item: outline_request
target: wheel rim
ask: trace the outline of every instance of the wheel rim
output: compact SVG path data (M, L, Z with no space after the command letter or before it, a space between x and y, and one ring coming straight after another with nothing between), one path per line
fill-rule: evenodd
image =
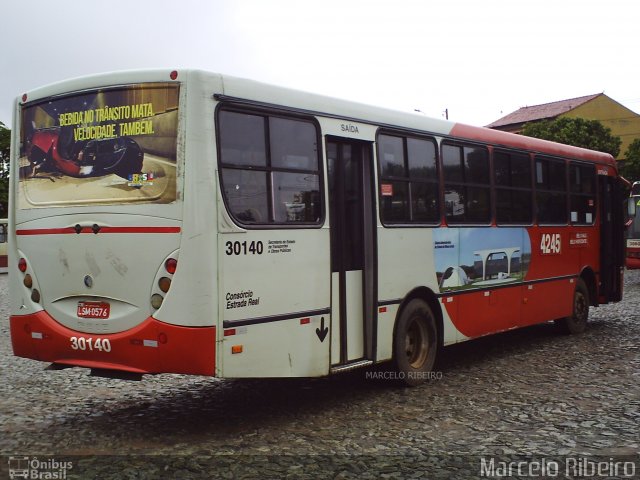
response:
M418 369L424 365L428 355L428 333L425 324L419 318L414 318L411 322L407 329L407 333L405 339L405 349L408 362L411 367Z

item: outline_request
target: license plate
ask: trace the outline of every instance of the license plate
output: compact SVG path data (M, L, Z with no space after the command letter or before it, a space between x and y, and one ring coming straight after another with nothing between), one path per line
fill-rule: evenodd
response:
M92 318L105 319L109 318L110 314L110 304L106 302L79 302L77 308L77 316L80 318Z

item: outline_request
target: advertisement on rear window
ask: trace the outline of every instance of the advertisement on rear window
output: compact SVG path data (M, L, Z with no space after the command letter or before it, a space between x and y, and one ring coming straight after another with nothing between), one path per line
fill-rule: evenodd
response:
M21 146L19 164L20 187L19 192L19 207L23 209L87 204L154 203L166 204L176 201L177 189L176 171L179 85L167 83L155 83L88 91L53 98L24 106L22 110Z

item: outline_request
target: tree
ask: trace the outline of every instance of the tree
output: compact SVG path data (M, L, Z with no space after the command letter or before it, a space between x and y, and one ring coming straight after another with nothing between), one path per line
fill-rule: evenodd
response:
M635 139L629 146L625 154L625 160L622 164L620 173L630 181L636 181L640 180L640 139Z
M579 118L560 117L554 120L544 120L532 123L526 123L521 133L527 136L554 141L561 143L603 152L610 153L613 157L617 157L620 152L620 148L622 141L620 137L612 135L610 128L606 127L598 120L590 120Z
M8 201L9 179L10 144L11 131L0 121L0 217L6 217L8 213Z

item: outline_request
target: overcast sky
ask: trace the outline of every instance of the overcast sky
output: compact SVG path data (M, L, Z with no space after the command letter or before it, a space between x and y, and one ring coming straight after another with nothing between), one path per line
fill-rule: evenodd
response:
M521 107L602 92L640 114L640 4L635 0L213 0L0 0L0 121L11 127L14 98L30 89L72 77L108 71L144 68L198 68L403 110L419 110L430 116L443 116L446 108L451 120L483 126Z

